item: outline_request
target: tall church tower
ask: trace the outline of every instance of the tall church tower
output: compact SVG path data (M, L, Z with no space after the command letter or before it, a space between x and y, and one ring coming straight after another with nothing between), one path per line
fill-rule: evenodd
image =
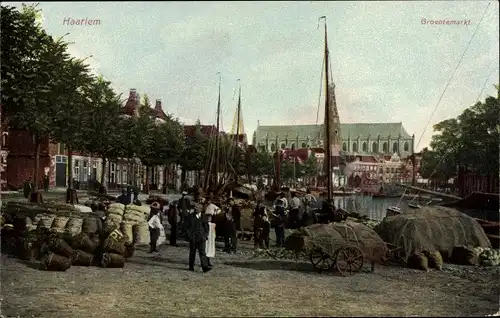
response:
M330 128L330 139L331 143L330 145L331 153L332 157L339 157L341 148L341 142L340 121L336 102L335 91L335 84L329 84L329 108ZM324 129L324 143L325 147L327 146L326 125L327 116L325 116ZM338 159L332 160L333 165L338 165Z

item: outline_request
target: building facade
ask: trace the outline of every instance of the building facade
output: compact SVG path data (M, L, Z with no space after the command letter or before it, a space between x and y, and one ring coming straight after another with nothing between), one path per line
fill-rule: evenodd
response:
M356 155L391 155L395 153L400 157L404 158L412 154L414 145L414 136L409 135L401 123L346 123L340 125L340 134L341 152ZM260 151L264 150L270 152L274 152L278 146L281 149L312 148L319 148L323 147L324 139L324 132L323 125L299 125L263 126L259 125L253 135L253 143Z
M31 135L26 131L7 129L6 120L2 114L1 132L2 136L1 152L2 168L2 185L6 183L9 188L17 189L21 187L26 180L34 175L34 160L35 146ZM120 187L135 182L138 187L147 182L157 188L161 187L164 174L163 167L154 167L146 173L146 168L136 159L129 160L121 159L106 163L105 172L105 181L111 189ZM40 187L45 176L49 177L51 187L66 187L69 173L68 154L63 144L50 143L49 140L43 140L41 146L39 177ZM102 159L85 153L73 152L73 179L75 183L84 188L101 178L103 167ZM139 116L140 97L135 89L131 89L127 100L122 110L124 116ZM163 110L161 99L157 100L153 112L153 118L158 125L164 122L167 116ZM168 178L173 184L177 179L177 171L167 173Z

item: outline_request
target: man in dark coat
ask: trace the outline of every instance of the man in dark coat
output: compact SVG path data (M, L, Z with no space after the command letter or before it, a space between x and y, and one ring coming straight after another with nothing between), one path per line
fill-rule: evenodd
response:
M122 204L126 205L130 204L130 200L128 196L125 188L122 189L122 194L117 198L117 202Z
M24 184L23 189L23 193L25 198L29 198L30 193L32 193L34 189L33 183L31 179L31 177L29 177L27 181Z
M284 225L285 227L285 209L282 201L278 201L275 210L276 226L275 224L276 243L277 247L282 247L284 246L285 236Z
M47 192L49 191L50 180L48 175L45 175L44 178L44 191Z
M202 269L204 273L205 273L211 270L211 268L208 263L208 260L206 254L206 243L208 238L209 230L209 225L208 220L204 213L200 209L189 215L188 229L187 233L189 242L189 270L194 272L194 266L196 254L197 250L198 252Z
M230 205L228 209L225 213L225 229L224 234L225 248L225 252L231 253L231 252L235 253L237 246L237 230L236 218L234 214L235 210L234 208L235 206L234 201L230 200Z
M190 213L190 211L193 207L190 201L186 196L188 192L182 191L182 196L178 201L177 209L179 213L180 217L180 221L181 229L183 233L186 233L188 229L187 225L188 221L188 217Z

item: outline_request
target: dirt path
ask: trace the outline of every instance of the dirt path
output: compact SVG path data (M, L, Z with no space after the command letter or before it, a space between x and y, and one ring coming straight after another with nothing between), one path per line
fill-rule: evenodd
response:
M340 277L333 274L319 274L312 272L310 264L295 261L254 259L248 250L236 255L230 255L217 251L214 270L204 275L199 269L194 273L187 270L187 247L182 243L180 247L161 246L159 255L152 256L140 248L123 269L105 269L94 267L72 267L66 272L46 272L33 269L33 265L2 255L2 314L8 317L153 317L178 316L343 316L419 315L442 316L463 315L470 316L491 314L498 311L499 288L498 269L446 267L442 272L425 272L390 267L380 268L374 273L360 273L351 277Z

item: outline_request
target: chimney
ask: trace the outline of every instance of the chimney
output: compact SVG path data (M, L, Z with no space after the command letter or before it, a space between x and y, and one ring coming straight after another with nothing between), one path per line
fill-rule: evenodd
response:
M156 102L155 109L158 110L162 110L162 104L161 99L157 99Z
M132 100L136 99L137 95L136 89L130 89L129 98L130 99Z

